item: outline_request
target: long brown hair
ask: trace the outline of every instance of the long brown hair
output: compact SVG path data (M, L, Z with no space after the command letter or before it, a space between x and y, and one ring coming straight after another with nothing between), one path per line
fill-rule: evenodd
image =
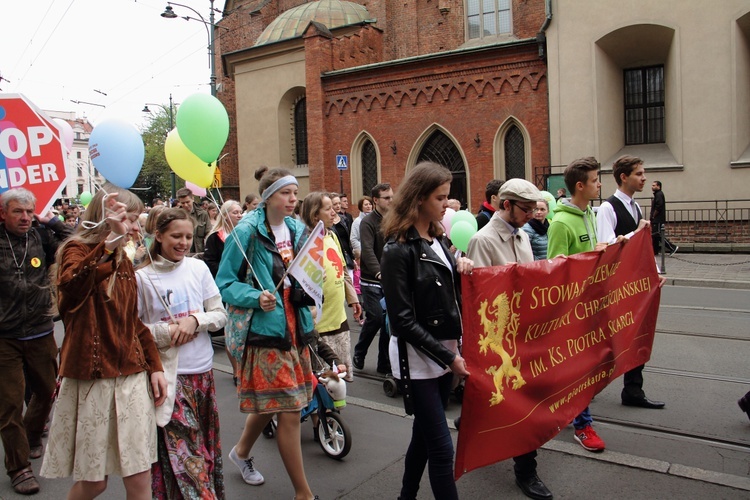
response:
M145 226L143 229L144 233L148 235L154 235L156 228L156 222L162 210L169 208L169 207L165 205L160 205L155 207L154 207L149 211Z
M317 223L315 219L318 215L323 206L323 200L331 197L327 192L310 192L304 199L300 213L301 219L311 231Z
M452 174L448 169L436 163L430 162L421 162L409 171L400 185L392 203L381 224L381 230L386 239L393 237L400 242L405 241L407 232L417 221L419 217L419 204L440 186L452 180ZM431 237L441 236L444 232L442 226L436 221L431 221L428 233Z
M117 201L125 204L127 213L140 214L144 209L143 202L134 194L128 190L116 186L110 183L105 183L94 195L83 215L75 233L61 246L56 255L56 262L58 266L58 279L63 268L62 263L67 244L73 240L88 245L97 245L110 234L109 225L103 222L106 217L103 207L103 201L106 194L118 193ZM119 251L112 255L117 267L125 256L123 251ZM110 279L107 292L110 297L117 279Z

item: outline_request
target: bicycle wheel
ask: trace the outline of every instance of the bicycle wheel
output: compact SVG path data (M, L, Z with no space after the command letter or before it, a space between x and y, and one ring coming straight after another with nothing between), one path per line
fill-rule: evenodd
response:
M320 439L320 445L324 452L331 458L338 460L342 459L350 452L352 437L349 429L339 414L331 412L326 414L325 424L327 429L328 437L322 428L319 433Z

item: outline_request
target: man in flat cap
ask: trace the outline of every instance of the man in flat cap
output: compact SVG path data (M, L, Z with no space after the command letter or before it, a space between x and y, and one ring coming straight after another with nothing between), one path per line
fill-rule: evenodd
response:
M492 216L487 224L478 231L468 242L467 257L473 260L475 268L482 267L507 265L513 263L529 263L534 261L532 249L527 233L521 229L533 216L537 208L537 201L543 200L541 193L532 183L522 179L510 179L500 187L497 195L499 207ZM531 498L543 500L552 499L553 495L539 478L536 471L536 462L537 450L514 458L514 468L517 484L524 494Z
M539 190L531 183L522 179L512 179L505 182L498 192L498 202L499 208L493 215L489 222L474 235L469 242L467 253L467 257L475 262L475 267L495 266L504 265L515 262L520 263L533 262L534 258L528 236L521 228L532 218L537 206L537 201L544 199Z

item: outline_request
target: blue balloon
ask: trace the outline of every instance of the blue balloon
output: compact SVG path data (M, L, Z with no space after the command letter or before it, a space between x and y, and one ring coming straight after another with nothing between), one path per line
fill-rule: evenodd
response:
M135 126L122 120L112 119L101 123L94 128L89 138L89 155L94 165L103 176L110 182L121 188L128 189L133 185L142 167L145 154L144 144L140 133Z

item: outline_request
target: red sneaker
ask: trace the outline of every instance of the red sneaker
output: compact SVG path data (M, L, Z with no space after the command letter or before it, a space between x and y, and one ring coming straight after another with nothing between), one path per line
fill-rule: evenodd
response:
M605 448L605 443L597 434L590 424L582 429L575 429L574 434L575 440L585 449L594 452L602 452Z

